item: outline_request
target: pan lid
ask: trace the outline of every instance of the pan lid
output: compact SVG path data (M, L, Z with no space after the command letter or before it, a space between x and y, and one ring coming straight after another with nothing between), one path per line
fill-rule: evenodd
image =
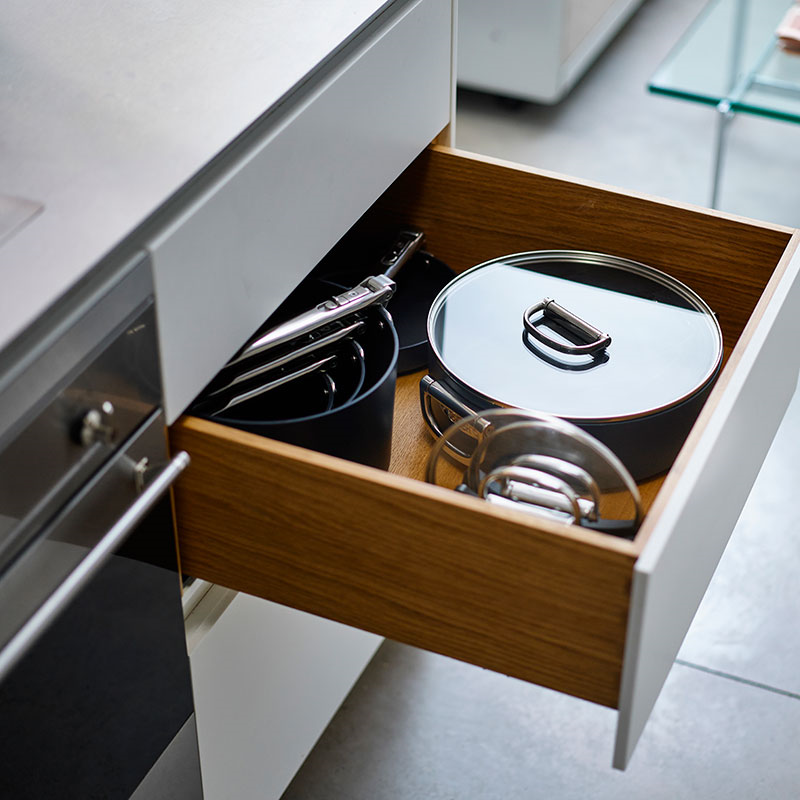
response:
M633 418L669 408L696 394L714 378L722 360L722 334L714 313L696 293L671 276L643 264L610 255L579 251L536 251L506 256L480 264L457 277L435 299L428 317L428 336L434 359L450 380L490 405L532 409L572 420L601 422Z

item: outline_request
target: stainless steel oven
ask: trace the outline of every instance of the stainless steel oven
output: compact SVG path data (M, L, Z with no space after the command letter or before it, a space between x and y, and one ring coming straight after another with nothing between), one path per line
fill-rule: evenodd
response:
M0 798L198 798L202 794L189 665L186 649L169 487L189 461L184 453L167 457L151 276L146 257L141 254L110 276L84 283L0 357L0 754Z

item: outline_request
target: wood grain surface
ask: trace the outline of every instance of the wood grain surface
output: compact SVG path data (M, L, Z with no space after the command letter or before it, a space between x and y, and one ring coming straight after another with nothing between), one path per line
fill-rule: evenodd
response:
M617 704L634 553L630 542L563 526L532 524L528 514L497 510L480 500L194 418L183 418L171 427L171 446L189 451L193 461L175 489L183 570L198 577L610 706Z
M174 488L182 565L188 574L613 707L617 706L633 566L654 516L663 508L671 475L641 485L645 507L654 509L634 542L544 521L422 482L431 439L419 411L418 374L398 381L391 467L386 473L189 417L171 426L171 447L188 450L193 462ZM426 232L428 249L459 271L501 254L537 249L587 249L629 257L671 273L700 293L718 314L730 360L736 362L736 345L789 242L790 230L636 196L434 146L418 158L339 245L344 248L388 240L401 222L418 225ZM713 392L700 420L708 420L715 396ZM721 380L731 380L727 366Z

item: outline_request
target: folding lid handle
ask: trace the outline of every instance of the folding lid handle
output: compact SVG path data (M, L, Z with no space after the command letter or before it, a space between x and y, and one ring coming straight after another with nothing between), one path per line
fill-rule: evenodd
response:
M592 355L608 347L611 342L611 336L582 319L550 298L545 297L543 300L529 307L523 314L523 324L527 333L543 344L559 352L571 355ZM568 343L554 339L542 331L539 326L545 317L553 320L577 340L575 343ZM542 317L535 319L533 318L542 311Z

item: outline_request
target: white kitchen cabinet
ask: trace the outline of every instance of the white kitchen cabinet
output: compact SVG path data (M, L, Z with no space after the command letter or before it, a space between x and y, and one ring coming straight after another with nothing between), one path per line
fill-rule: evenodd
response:
M481 0L459 0L458 83L464 87L519 99L543 103L556 103L571 89L642 2L638 0L500 0L489 4Z
M284 790L381 641L380 637L257 598L213 586L187 616L187 641L191 662L201 764L205 800L277 800Z

